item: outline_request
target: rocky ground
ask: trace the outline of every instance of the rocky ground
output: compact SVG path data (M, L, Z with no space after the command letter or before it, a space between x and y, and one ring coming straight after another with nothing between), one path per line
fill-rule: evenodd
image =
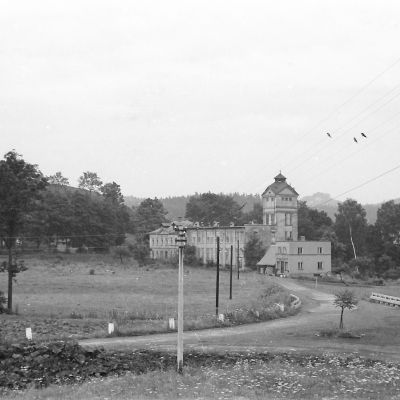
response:
M86 337L91 337L97 332L107 333L107 322L93 319L63 319L41 318L30 318L15 316L1 315L0 338L5 342L14 342L26 339L26 328L31 328L34 340L65 339L70 339Z

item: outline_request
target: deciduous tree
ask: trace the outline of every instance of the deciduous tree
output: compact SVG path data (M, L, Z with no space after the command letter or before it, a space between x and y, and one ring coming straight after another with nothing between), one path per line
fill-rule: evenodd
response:
M12 311L12 289L13 277L21 270L18 266L13 257L13 251L18 236L21 232L26 215L34 208L36 202L40 197L41 192L47 186L47 181L39 170L37 165L30 164L25 161L22 156L14 151L11 151L4 155L4 160L0 160L0 235L8 250L8 261L7 265L8 277L8 301L7 306L10 312Z
M78 187L84 189L85 189L91 192L100 192L100 189L103 183L99 177L96 172L85 171L83 175L79 177L78 183Z
M246 268L247 267L255 269L257 264L265 254L266 249L261 240L254 233L248 240L245 245L244 250L244 256Z
M308 240L320 240L324 234L327 228L328 228L332 225L332 221L325 211L320 211L316 209L310 208L307 205L305 201L299 201L298 208L298 232L299 236L304 236Z
M102 186L100 190L105 199L109 200L110 201L114 204L119 205L124 203L124 198L121 192L121 190L120 185L114 182L110 183L107 183Z
M231 196L221 194L207 193L203 193L203 194L192 196L187 203L185 217L194 222L200 222L206 225L211 225L215 222L219 222L222 225L228 225L232 222L236 224L241 221L242 213L239 205L235 202Z
M366 213L362 205L356 201L351 199L348 199L342 203L339 203L338 208L338 213L335 215L336 219L334 229L339 241L340 242L346 245L346 259L348 260L365 254L366 247L365 242L367 227Z
M336 307L341 308L341 312L339 328L343 330L343 317L344 309L347 309L346 308L350 310L356 306L358 302L353 291L346 289L335 294L334 304Z
M148 233L160 227L161 223L166 222L166 216L167 212L164 208L162 203L156 198L153 199L149 198L140 203L140 205L134 210L135 212L134 218L135 232L139 240L140 239L146 237Z
M69 180L65 177L63 176L61 172L56 172L55 174L48 177L48 183L51 184L63 186L65 186L69 185Z

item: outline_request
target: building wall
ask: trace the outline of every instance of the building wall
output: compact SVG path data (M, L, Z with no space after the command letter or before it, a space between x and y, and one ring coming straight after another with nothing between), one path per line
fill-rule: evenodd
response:
M237 267L238 253L238 245L239 247L239 264L243 266L243 252L245 240L245 230L243 226L236 227L193 227L187 229L187 244L196 247L196 256L202 260L203 264L210 262L217 263L217 242L216 238L220 237L220 265L230 265L230 260L231 246L233 246L233 265Z
M150 234L150 257L154 259L168 259L178 254L177 247L175 243L176 234L177 233L174 232L170 233Z
M309 274L311 275L315 273L325 274L331 272L331 242L313 241L299 241L293 242L277 242L277 253L276 257L277 261L277 271L278 273L282 272L282 263L283 261L284 273L289 274Z

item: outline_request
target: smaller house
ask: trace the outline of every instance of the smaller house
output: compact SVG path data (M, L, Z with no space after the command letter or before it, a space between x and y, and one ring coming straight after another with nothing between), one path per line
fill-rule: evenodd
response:
M263 258L257 264L258 267L264 267L266 273L274 274L293 275L301 274L302 275L326 274L331 272L331 243L328 241L306 241L302 236L300 241L287 241L277 242L269 246Z

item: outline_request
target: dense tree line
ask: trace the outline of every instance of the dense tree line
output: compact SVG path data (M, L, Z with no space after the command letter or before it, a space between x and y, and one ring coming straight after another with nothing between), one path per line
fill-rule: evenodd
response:
M366 218L366 212L362 205L353 199L348 199L338 205L338 211L335 215L334 223L324 211L318 211L307 207L306 203L299 202L299 234L305 235L308 240L329 240L332 244L332 255L333 269L339 272L344 271L362 276L375 275L391 278L400 278L400 204L390 201L383 203L378 210L376 222L369 225Z

